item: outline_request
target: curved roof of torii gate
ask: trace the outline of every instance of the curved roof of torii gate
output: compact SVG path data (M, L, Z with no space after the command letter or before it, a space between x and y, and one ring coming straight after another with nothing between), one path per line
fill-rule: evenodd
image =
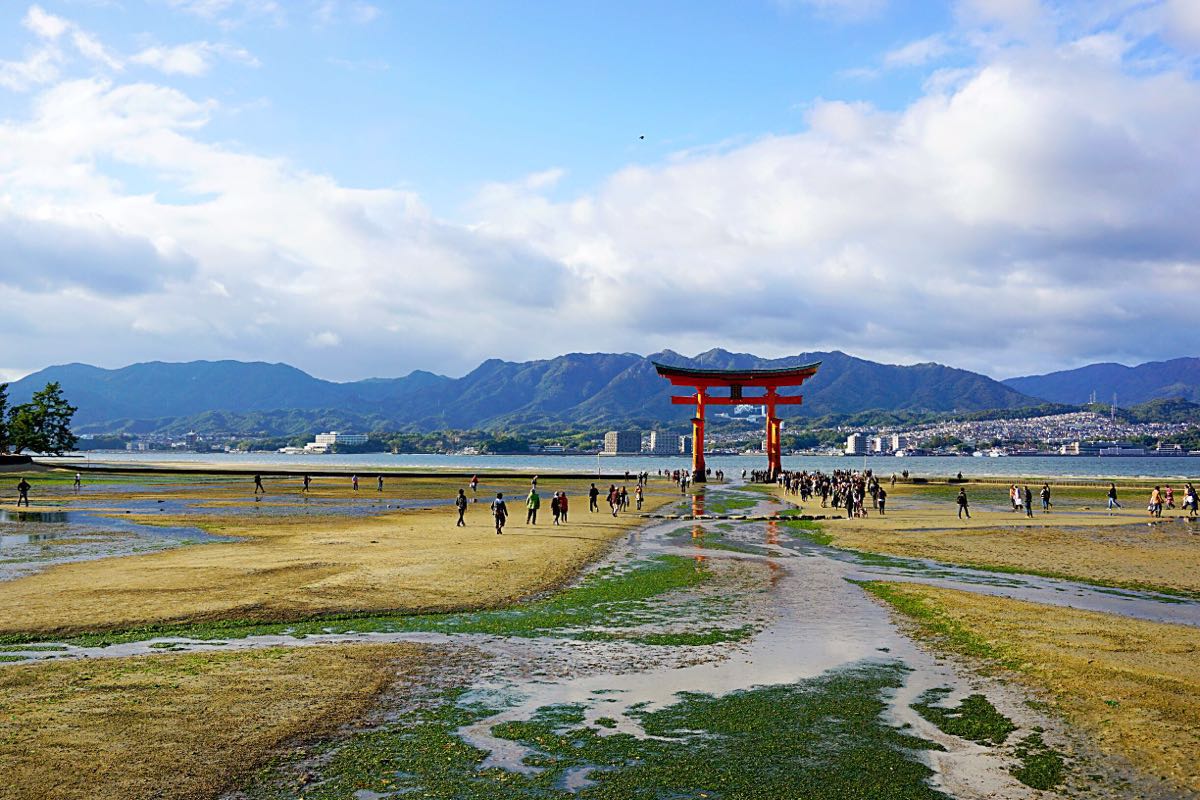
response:
M684 385L773 386L799 385L815 374L822 362L816 362L801 366L776 369L727 370L711 369L699 369L666 365L656 362L652 362L659 375L666 378L676 385Z

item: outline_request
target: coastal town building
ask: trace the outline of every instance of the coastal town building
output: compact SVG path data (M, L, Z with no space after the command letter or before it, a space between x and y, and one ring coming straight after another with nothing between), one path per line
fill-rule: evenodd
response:
M863 455L867 453L868 443L866 436L859 433L849 434L846 441L845 450L846 455Z
M361 445L367 443L369 437L365 434L354 434L332 431L315 435L313 442L306 444L303 449L305 453L330 453L338 444L351 445Z
M640 431L610 431L605 434L604 443L604 453L609 455L624 454L637 454L641 452L642 446L642 439Z
M682 437L678 434L660 431L651 431L650 435L648 452L654 455L677 455L681 452L681 441Z

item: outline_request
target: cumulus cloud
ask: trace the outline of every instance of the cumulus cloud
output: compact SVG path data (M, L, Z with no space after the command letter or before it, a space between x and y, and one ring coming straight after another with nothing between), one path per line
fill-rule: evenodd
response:
M1131 76L1109 61L1066 48L987 63L954 90L929 94L898 115L859 104L821 103L812 110L810 130L660 167L623 170L595 192L562 204L517 187L483 211L495 229L537 244L542 252L585 277L593 308L621 308L604 319L630 326L640 338L666 343L672 331L708 331L714 341L744 336L743 327L756 327L775 353L826 345L905 360L919 353L1003 375L1038 369L1025 352L1059 363L1113 352L1174 353L1187 346L1181 331L1197 332L1183 288L1200 280L1200 238L1191 211L1200 203L1200 166L1189 154L1200 135L1200 86L1179 73ZM650 301L640 311L624 291L630 285L646 298L687 297L669 309ZM790 320L762 318L769 307L790 309Z
M0 286L32 293L44 293L79 289L88 294L121 297L160 290L170 281L185 279L194 271L194 262L180 254L160 251L153 243L141 237L116 230L99 220L43 220L0 213L0 250L4 255L0 262Z
M589 190L564 197L558 168L481 189L463 224L437 218L414 190L348 187L293 163L205 140L215 102L159 84L101 77L60 81L31 95L28 117L0 122L0 252L21 254L0 266L12 312L0 317L4 335L28 363L4 362L5 370L75 359L111 364L153 358L230 357L289 361L335 379L401 373L417 366L457 374L486 357L528 358L572 350L700 350L717 344L772 355L831 347L901 363L937 359L1003 376L1049 369L1093 358L1146 359L1180 354L1199 332L1190 299L1200 278L1200 231L1193 218L1200 201L1200 82L1174 65L1128 69L1127 49L1093 29L1057 43L988 45L975 64L927 84L922 95L899 110L839 99L811 102L803 129L619 170ZM196 13L230 14L237 3L176 1ZM934 40L895 58L917 63L938 49ZM158 192L126 190L129 174L143 176ZM46 26L42 43L65 40ZM166 52L145 61L165 70Z

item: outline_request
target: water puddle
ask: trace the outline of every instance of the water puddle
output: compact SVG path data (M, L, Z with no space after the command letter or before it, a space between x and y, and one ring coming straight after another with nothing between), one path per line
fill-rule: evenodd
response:
M39 509L31 511L0 511L0 581L11 580L38 572L52 565L158 551L186 544L221 540L195 527L143 525L133 520L94 511L58 510Z

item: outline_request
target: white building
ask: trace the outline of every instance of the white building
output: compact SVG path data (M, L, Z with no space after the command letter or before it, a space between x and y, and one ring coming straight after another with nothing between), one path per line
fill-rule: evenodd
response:
M334 431L328 433L316 434L314 444L324 444L332 446L338 444L356 445L368 443L368 436L364 434L356 434L342 433Z
M305 445L304 449L305 453L329 453L337 444L352 445L367 444L368 438L367 434L351 434L332 431L325 433L317 434L312 442Z
M681 435L673 433L658 431L650 432L649 453L656 455L677 455L682 452Z
M880 436L871 437L870 444L870 452L880 454L890 451L890 441L888 437Z
M845 455L864 455L867 451L867 439L863 434L855 433L847 437L845 451Z
M893 452L908 449L911 444L908 437L902 434L892 434L890 438L891 449Z

